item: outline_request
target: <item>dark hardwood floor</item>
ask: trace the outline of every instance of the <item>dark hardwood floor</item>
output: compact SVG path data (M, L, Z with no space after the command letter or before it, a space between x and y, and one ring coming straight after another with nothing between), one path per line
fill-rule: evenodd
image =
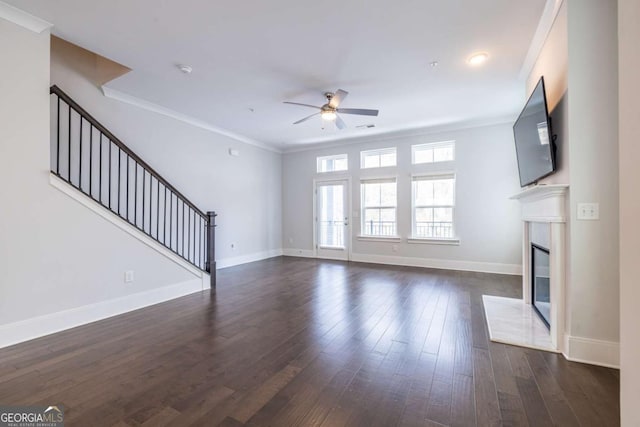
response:
M522 426L619 426L619 371L569 362L559 355L489 342L480 295L520 296L520 277L280 257L220 271L218 290L192 295L12 347L0 350L0 404L63 404L67 426L185 426L189 425L218 426L482 426L499 425Z

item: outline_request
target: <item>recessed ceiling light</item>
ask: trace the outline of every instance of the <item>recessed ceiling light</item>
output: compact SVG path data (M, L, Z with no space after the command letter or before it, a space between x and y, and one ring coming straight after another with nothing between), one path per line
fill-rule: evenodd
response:
M180 71L186 74L190 74L193 70L191 66L182 64L177 65L177 66Z
M468 64L473 66L477 66L482 64L487 61L489 57L488 53L484 52L479 52L471 55L467 60Z
M435 68L440 64L437 61L433 61L428 64L433 68Z

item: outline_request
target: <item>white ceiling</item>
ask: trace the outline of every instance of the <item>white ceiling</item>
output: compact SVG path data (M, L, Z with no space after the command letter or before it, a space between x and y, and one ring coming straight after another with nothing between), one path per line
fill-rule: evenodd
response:
M326 0L322 1L288 0L254 1L222 0L113 0L107 1L65 0L4 0L54 24L54 34L132 68L132 72L106 85L113 89L278 148L295 148L305 144L415 128L516 116L524 101L524 84L518 77L545 5L545 0L405 0L397 1L367 0ZM291 123L315 111L306 108L282 104L284 100L320 105L324 103L323 92L340 88L351 92L341 107L380 109L379 118L344 115L348 130L323 129L320 118L297 125ZM491 59L481 67L468 66L465 59L474 51L488 51ZM183 74L175 67L179 62L193 67L192 75ZM356 129L356 125L375 124L375 129ZM440 64L434 68L429 65L434 60Z

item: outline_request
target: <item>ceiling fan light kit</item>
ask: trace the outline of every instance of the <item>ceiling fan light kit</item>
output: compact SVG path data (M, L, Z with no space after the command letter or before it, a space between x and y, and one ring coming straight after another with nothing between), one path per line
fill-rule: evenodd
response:
M316 106L308 104L286 101L283 103L308 107L321 110L320 111L297 121L293 124L298 124L308 120L320 114L321 120L334 122L334 123L339 130L346 128L346 124L337 113L359 115L374 116L378 116L378 110L368 109L338 108L339 106L349 93L339 88L335 93L331 92L327 92L323 95L327 98L327 103L321 106Z

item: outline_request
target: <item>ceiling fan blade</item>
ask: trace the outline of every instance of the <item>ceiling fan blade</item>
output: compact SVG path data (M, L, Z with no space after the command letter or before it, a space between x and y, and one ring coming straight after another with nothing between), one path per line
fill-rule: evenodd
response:
M344 121L338 116L336 116L335 123L336 127L341 130L345 129L346 127L346 125Z
M347 97L348 94L349 93L341 89L338 89L333 96L329 103L329 106L333 108L337 108L342 101Z
M318 112L297 121L292 124L298 124L308 120L316 116L321 114L322 113Z
M321 107L308 104L293 102L284 101L283 103L288 104L297 105L301 106L310 107L316 109L321 109Z
M337 109L337 112L345 114L365 115L368 116L378 116L379 110L367 109L342 108L344 109Z

